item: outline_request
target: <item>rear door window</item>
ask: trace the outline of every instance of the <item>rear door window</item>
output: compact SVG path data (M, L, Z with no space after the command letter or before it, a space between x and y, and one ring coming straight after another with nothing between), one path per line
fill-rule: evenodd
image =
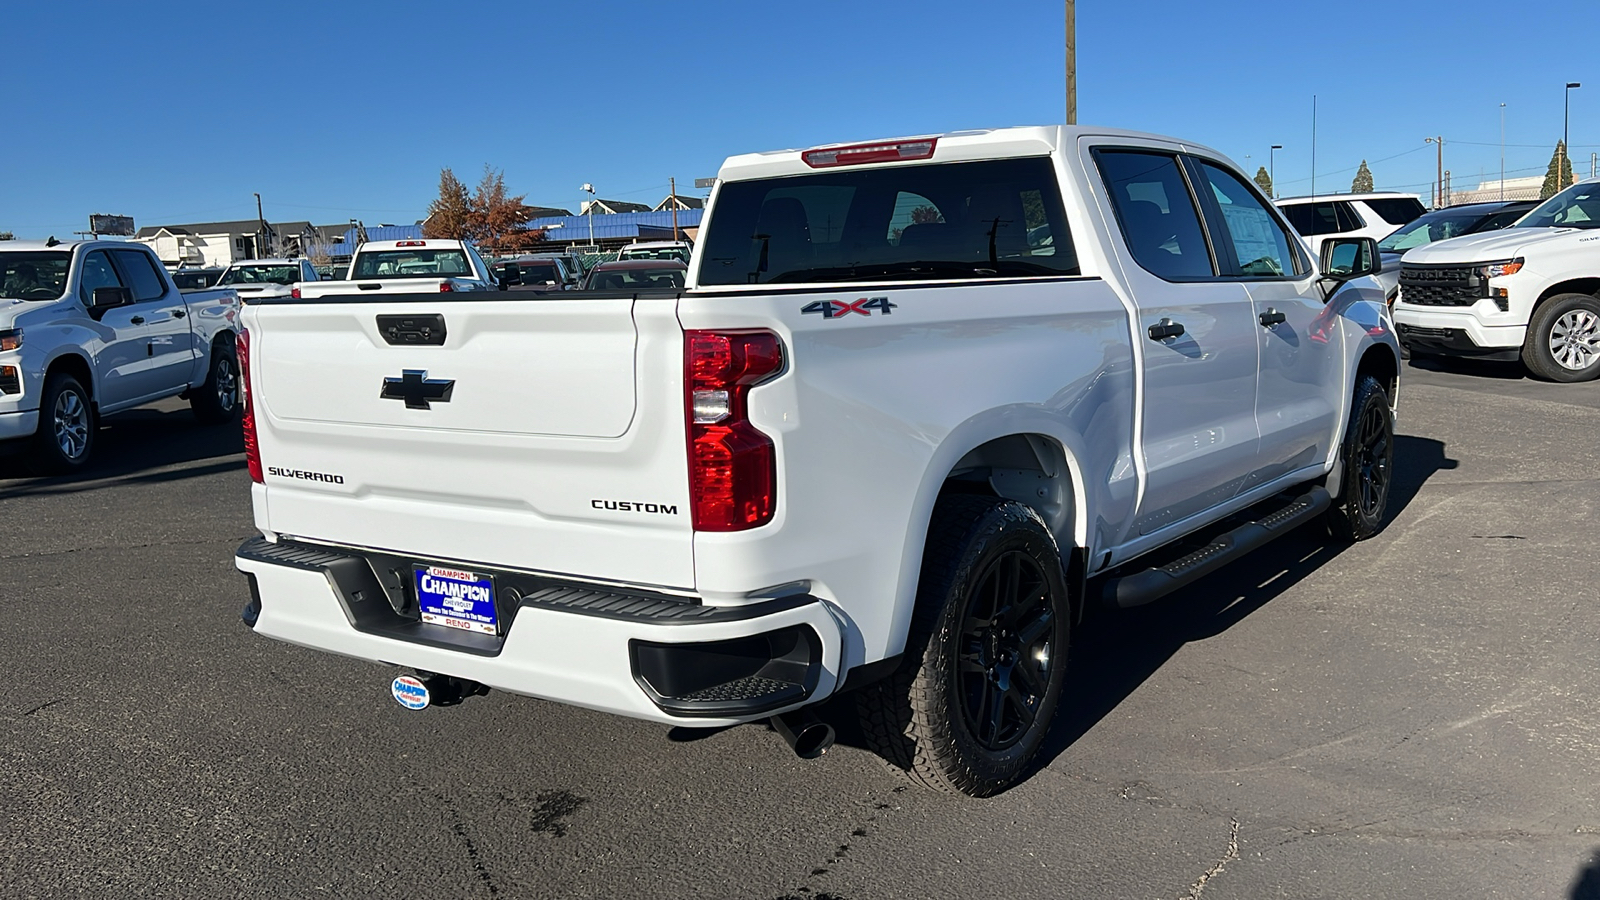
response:
M1358 230L1366 226L1363 218L1349 202L1338 202L1334 204L1336 221L1340 232L1346 232Z
M1040 157L974 162L828 170L808 175L724 183L705 231L699 284L716 285L848 281L935 280L1074 275L1081 273L1065 220L1059 187L1049 158Z
M1162 152L1104 150L1094 153L1130 252L1142 268L1167 280L1214 276L1216 272L1189 187L1174 155Z

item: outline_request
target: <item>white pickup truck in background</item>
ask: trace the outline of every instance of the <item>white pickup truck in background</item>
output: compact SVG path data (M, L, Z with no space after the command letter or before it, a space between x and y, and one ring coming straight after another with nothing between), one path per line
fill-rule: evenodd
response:
M490 267L469 242L453 240L416 239L408 240L367 242L358 247L352 259L346 279L321 281L314 276L294 286L291 292L294 297L308 299L373 292L414 292L451 293L496 290L501 287Z
M1393 312L1400 339L1413 353L1523 362L1536 377L1557 382L1588 381L1600 376L1600 179L1574 184L1533 209L1509 228L1436 242L1407 251L1402 260L1398 295Z
M242 301L291 296L293 287L296 283L320 281L321 277L308 259L298 258L297 259L255 259L238 261L228 266L217 281L217 286L235 289Z
M867 740L889 761L929 786L981 796L1002 790L1026 773L1067 687L1069 638L1087 605L1138 606L1179 588L1306 522L1321 521L1349 540L1376 534L1386 519L1400 362L1370 238L1331 238L1319 262L1249 179L1216 151L1164 137L1089 128L1036 126L736 156L722 166L684 288L442 298L430 291L248 303L244 315L245 424L257 529L235 556L252 589L244 620L265 637L416 670L392 680L393 696L411 709L450 703L489 687L677 725L720 726L769 718L801 756L825 751L833 734L807 707L853 690Z
M66 473L82 468L91 458L100 416L175 395L187 396L199 420L208 423L232 422L238 410L239 384L235 346L239 301L231 288L180 291L147 246L109 241L43 242L0 242L0 441L26 442L32 466L42 473Z

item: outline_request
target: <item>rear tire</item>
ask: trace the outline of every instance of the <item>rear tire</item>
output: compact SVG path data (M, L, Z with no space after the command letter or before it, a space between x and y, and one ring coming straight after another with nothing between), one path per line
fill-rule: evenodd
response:
M1553 296L1536 308L1528 328L1522 353L1523 362L1532 374L1543 380L1569 383L1593 380L1600 375L1600 301L1591 295L1573 293Z
M31 469L42 475L70 474L84 469L92 455L98 422L87 392L76 378L63 372L48 375L41 399L40 416L28 461Z
M1341 453L1343 475L1339 493L1327 515L1329 528L1335 537L1347 541L1359 541L1376 535L1385 525L1393 470L1394 445L1393 416L1386 391L1376 377L1368 375L1358 379Z
M1018 503L974 495L950 495L937 502L930 525L916 602L902 666L892 676L863 688L856 699L863 732L873 749L916 781L942 791L981 797L995 795L1016 783L1026 772L1049 730L1064 684L1072 609L1055 540L1036 512Z
M202 386L193 390L190 396L191 407L196 417L201 423L211 425L229 423L236 418L239 408L239 391L240 383L236 349L232 343L224 340L213 345L207 379Z

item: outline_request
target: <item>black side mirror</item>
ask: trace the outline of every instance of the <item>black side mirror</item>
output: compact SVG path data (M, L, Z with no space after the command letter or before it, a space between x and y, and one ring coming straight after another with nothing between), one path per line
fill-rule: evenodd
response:
M1325 240L1321 248L1320 270L1324 278L1342 282L1380 272L1382 267L1381 257L1375 240L1369 237L1342 237Z
M120 286L114 287L98 287L93 290L89 307L90 314L101 314L110 309L131 304L133 301L130 289Z

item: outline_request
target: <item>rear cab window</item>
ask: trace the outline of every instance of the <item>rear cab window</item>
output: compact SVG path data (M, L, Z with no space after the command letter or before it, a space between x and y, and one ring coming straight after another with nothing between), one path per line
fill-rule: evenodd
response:
M975 280L1012 277L1075 276L1081 271L1068 228L1053 165L1047 156L997 160L828 170L811 174L723 183L705 233L698 282L701 286L893 280Z
M411 249L379 250L357 253L352 279L382 278L386 279L409 278L430 278L472 276L472 270L465 254L459 249Z

